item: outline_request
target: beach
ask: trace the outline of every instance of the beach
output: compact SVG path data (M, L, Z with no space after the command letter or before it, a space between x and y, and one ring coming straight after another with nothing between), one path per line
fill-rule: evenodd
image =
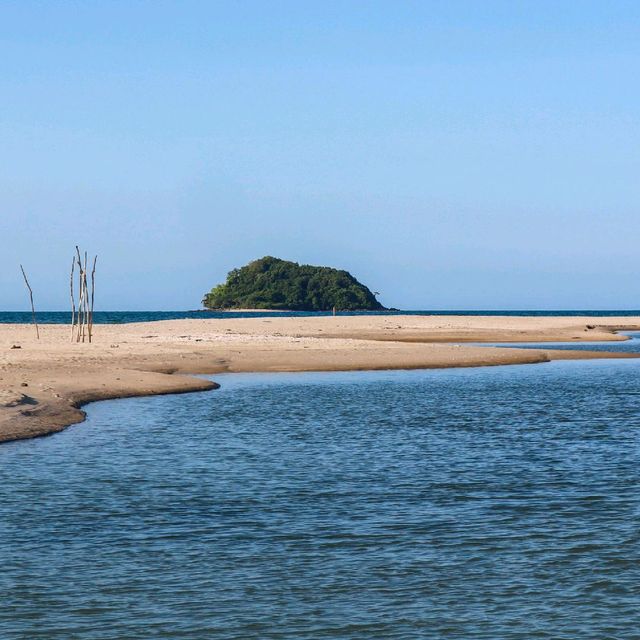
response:
M93 343L72 343L68 325L41 325L39 341L32 325L0 324L0 442L47 435L84 420L83 405L93 401L123 397L204 391L218 387L217 383L191 375L236 372L334 371L437 368L543 363L551 360L614 357L636 357L632 354L584 350L530 349L482 346L472 343L617 341L625 339L615 331L640 330L640 317L532 317L498 316L339 316L335 317L195 319L95 326Z

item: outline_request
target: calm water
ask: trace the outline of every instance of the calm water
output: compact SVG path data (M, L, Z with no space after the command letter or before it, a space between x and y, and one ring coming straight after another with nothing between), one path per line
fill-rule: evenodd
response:
M640 360L600 361L437 371L216 376L223 388L209 393L104 402L89 406L89 421L53 437L0 446L0 637L4 639L323 639L506 639L627 640L640 638Z
M225 312L203 311L97 311L94 315L95 324L145 322L163 320L199 318L269 317L280 316L293 317L326 316L333 315L329 312L294 312L290 311L274 312ZM539 310L472 310L468 311L452 310L397 310L395 311L358 312L337 312L340 316L363 315L431 315L534 316L598 316L602 317L623 316L640 316L640 310L557 310L553 311ZM40 324L69 324L71 317L70 312L39 312L35 315ZM23 311L0 312L0 323L30 323L32 319L31 312Z
M536 342L508 343L477 343L477 346L493 346L517 348L546 349L575 350L604 351L613 351L631 353L640 353L640 332L636 331L621 331L620 334L628 337L628 340L617 342L606 341L600 342L546 342L540 343Z

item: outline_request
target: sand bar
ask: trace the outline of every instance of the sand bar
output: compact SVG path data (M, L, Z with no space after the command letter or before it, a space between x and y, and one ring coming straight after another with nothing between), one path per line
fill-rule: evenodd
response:
M219 372L357 370L431 368L540 363L555 359L631 357L635 354L537 349L492 348L466 344L472 342L496 342L613 341L625 339L614 331L640 329L640 317L594 318L578 317L452 316L342 316L303 318L246 318L174 320L132 324L96 325L93 345L70 342L70 327L63 325L40 326L41 339L37 341L31 325L0 324L0 442L51 434L84 419L80 406L95 400L132 396L201 391L216 388L215 383L186 374L214 374Z

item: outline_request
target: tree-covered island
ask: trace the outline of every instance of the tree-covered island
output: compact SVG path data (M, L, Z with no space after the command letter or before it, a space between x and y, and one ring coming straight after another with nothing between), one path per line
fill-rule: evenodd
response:
M251 262L245 266L229 272L226 282L215 287L203 297L203 305L208 309L262 309L312 311L325 311L333 309L353 311L358 310L385 310L371 291L345 270L301 264L268 256Z

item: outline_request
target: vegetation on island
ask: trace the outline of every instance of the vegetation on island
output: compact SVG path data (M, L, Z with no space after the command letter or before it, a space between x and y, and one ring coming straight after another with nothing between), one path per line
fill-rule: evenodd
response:
M203 297L203 305L208 309L264 309L310 311L326 311L335 308L339 310L382 310L386 309L376 299L375 295L348 272L334 268L305 265L268 256L251 262L245 266L229 272L226 282L215 287Z

